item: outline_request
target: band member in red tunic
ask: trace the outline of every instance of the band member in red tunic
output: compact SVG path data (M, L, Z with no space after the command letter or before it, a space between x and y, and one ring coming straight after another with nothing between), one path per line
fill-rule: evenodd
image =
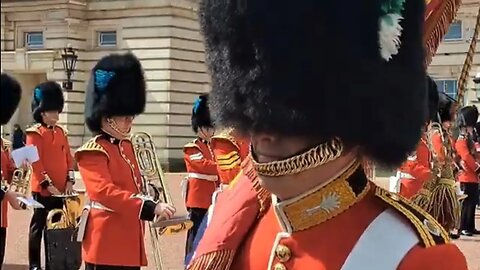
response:
M460 235L473 236L473 234L480 234L480 231L475 228L475 209L478 202L479 194L479 181L480 165L476 158L476 150L472 137L474 134L474 128L478 118L478 109L474 106L467 106L460 110L457 118L458 126L460 129L460 134L456 141L455 148L461 160L460 162L461 168L457 176L457 178L465 195L467 195L462 204L462 209L460 229Z
M7 183L11 182L13 171L16 170L10 155L11 143L2 138L0 140L1 182L0 196L1 200L0 221L1 225L0 230L0 269L3 264L5 252L6 240L6 234L8 223L7 217L8 213L8 204L10 204L13 208L18 210L22 207L17 199L18 195L15 191L9 189L5 182ZM2 73L1 76L1 120L0 125L5 125L9 122L11 118L18 106L21 95L21 88L18 82L13 78L6 74Z
M129 135L134 117L144 112L146 101L146 86L142 67L138 59L132 54L112 54L101 59L94 67L87 91L85 104L86 124L95 136L75 152L79 170L85 185L88 196L91 201L81 222L84 232L82 245L83 255L87 270L103 270L124 269L135 270L147 265L144 237L145 220L152 221L156 215L164 219L171 218L176 210L171 206L163 203L157 203L145 194L148 187L144 187L132 143Z
M426 131L430 122L437 117L438 103L438 91L435 82L428 76L427 81L429 100L428 104L429 114L425 126L422 130L422 136L417 146L416 151L409 155L407 159L399 169L397 173L400 179L400 188L399 193L406 198L409 199L418 193L426 181L428 181L432 177L430 165L431 161L431 155L426 136Z
M212 115L219 127L231 127L250 138L252 157L242 163L242 175L235 186L219 195L211 220L187 269L191 270L258 269L400 269L467 269L465 257L450 240L446 231L429 215L402 197L384 190L368 180L361 165L363 158L389 166L399 166L416 147L427 116L425 108L427 96L424 64L423 25L425 1L406 1L394 6L382 1L330 1L304 0L299 6L287 1L254 0L239 6L239 1L230 0L216 1L203 0L200 4L200 20L206 43L206 57L212 77L212 91L210 95ZM337 104L339 100L347 101L344 106ZM330 41L320 42L327 35Z
M32 106L32 110L33 118L37 124L25 130L27 135L26 142L27 145L33 145L37 148L40 159L32 164L33 174L32 172L31 187L33 198L46 207L44 208L35 208L30 224L29 239L29 263L30 269L41 269L41 261L40 256L42 235L46 227L46 220L49 211L53 209L60 209L64 206L62 198L55 197L51 195L67 194L72 193L74 182L74 164L67 135L66 129L58 124L59 116L63 109L64 103L63 91L58 83L52 81L48 81L38 85L33 91ZM45 258L49 258L48 249L45 253ZM44 236L44 243L48 242Z
M208 106L208 93L198 97L194 104L192 111L192 126L193 130L198 136L193 142L189 143L184 146L184 156L187 172L187 178L183 184L187 209L190 213L190 217L193 223L193 227L189 230L187 235L186 254L188 254L199 227L212 202L212 196L218 184L217 167L210 146L210 141L214 132L213 124L210 118L210 114Z

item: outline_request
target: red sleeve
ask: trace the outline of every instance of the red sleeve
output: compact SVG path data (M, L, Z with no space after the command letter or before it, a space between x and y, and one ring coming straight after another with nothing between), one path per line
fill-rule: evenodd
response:
M97 202L117 213L124 213L128 214L133 212L138 214L140 218L144 207L144 200L135 196L137 194L123 190L112 182L111 176L108 167L108 158L104 153L89 151L84 152L77 152L76 156L77 158L79 171L84 182L87 194L90 200Z
M456 245L452 244L444 244L427 248L416 246L410 250L399 265L398 270L462 270L468 270L466 259Z
M433 147L439 161L445 161L445 154L443 150L443 141L441 137L441 134L437 132L438 133L434 133L432 137L432 141Z
M43 152L43 145L42 138L39 133L31 132L27 132L26 143L26 145L33 145L37 148L39 156L39 160L35 162L32 164L33 174L35 175L34 179L44 179L45 168L42 162L43 159L44 161ZM41 182L37 183L31 183L34 184L40 185L43 183Z
M402 167L401 171L412 175L416 179L421 180L425 180L429 179L431 175L430 168L426 167L416 160L414 161L409 160L405 162L405 163Z
M198 148L194 147L185 147L184 150L184 159L190 172L192 172L209 175L217 175L217 170L215 161L205 158L202 152Z
M8 170L6 174L6 180L10 183L12 179L14 171L16 170L16 167L14 162L9 151L7 153L7 170Z
M455 146L457 153L468 168L468 169L472 171L476 171L480 168L480 164L478 164L475 160L475 159L471 154L468 147L467 140L463 139L458 139L456 143L455 142Z

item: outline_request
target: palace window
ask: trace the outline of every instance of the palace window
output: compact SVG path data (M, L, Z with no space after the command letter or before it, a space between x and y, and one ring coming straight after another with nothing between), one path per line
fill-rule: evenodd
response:
M25 35L25 47L26 47L30 49L34 49L43 48L44 46L43 36L43 32L27 32Z
M116 31L101 31L103 32L98 32L98 46L101 47L113 47L117 45L117 35Z
M455 79L444 79L440 80L435 80L436 83L438 87L438 90L443 92L452 98L455 99L457 98L457 91L458 93L457 84L457 80Z
M457 41L462 40L462 21L455 21L450 24L449 29L444 38L445 41Z

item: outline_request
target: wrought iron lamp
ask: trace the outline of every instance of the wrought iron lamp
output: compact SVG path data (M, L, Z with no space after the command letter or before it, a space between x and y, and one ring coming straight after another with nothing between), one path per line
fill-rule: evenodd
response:
M63 84L63 88L66 90L72 90L73 88L72 76L75 71L76 64L78 56L75 49L74 50L70 44L68 44L63 50L62 55L61 53L63 65L65 73L66 73L67 79Z

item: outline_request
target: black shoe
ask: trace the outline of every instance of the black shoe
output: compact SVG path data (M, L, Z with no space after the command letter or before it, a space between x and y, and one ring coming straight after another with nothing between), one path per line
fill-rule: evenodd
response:
M451 239L454 240L459 238L460 236L460 234L459 233L455 234L453 233L451 233L449 234Z
M30 267L29 270L42 270L42 268L41 267L33 266L34 267Z
M475 235L479 235L480 234L480 230L475 229L472 231L470 232Z
M473 233L469 231L465 230L463 230L459 233L464 236L473 236Z

